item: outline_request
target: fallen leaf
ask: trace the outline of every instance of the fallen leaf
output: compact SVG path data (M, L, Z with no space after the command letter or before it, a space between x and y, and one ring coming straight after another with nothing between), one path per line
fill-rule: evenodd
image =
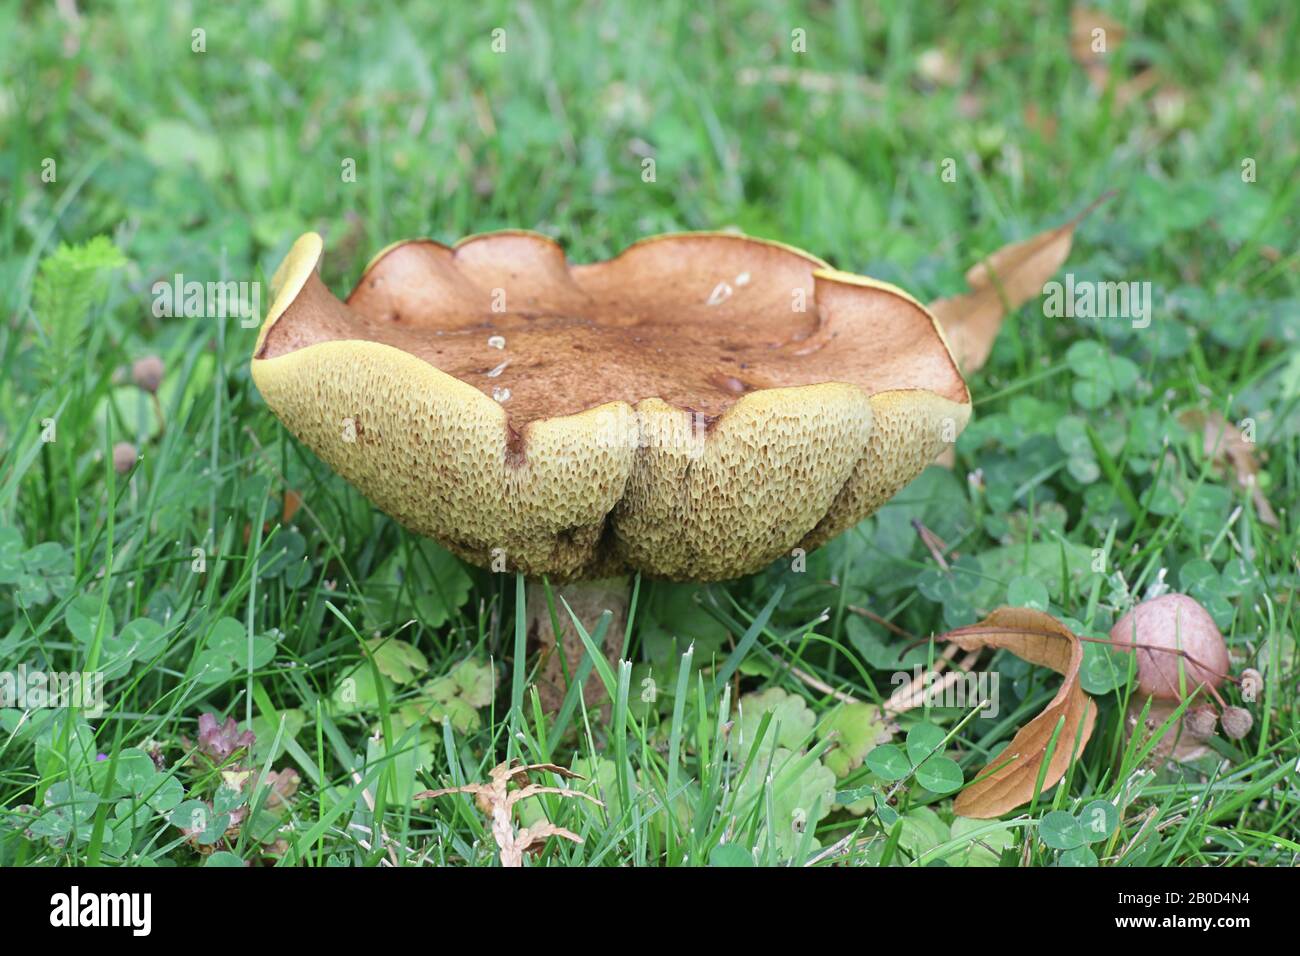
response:
M532 851L539 849L546 839L552 836L560 837L579 844L583 842L581 837L569 830L550 823L541 823L528 827L524 827L519 830L516 836L516 840L520 853ZM520 856L520 863L505 864L503 856L503 865L520 866L522 861Z
M1078 637L1051 615L1031 609L1003 607L994 611L980 623L951 631L939 638L956 644L965 650L1004 648L1030 663L1051 668L1065 677L1060 689L1043 711L1018 731L1008 745L955 800L953 809L957 815L976 818L996 818L1032 799L1048 746L1059 721L1064 720L1042 783L1044 793L1062 779L1077 750L1081 752L1090 737L1096 717L1096 705L1080 688L1080 671L1084 648Z
M1259 463L1255 453L1255 443L1246 439L1242 431L1227 420L1217 411L1207 413L1198 409L1188 409L1178 416L1179 422L1191 431L1201 431L1203 438L1203 451L1206 456L1220 465L1231 465L1239 486L1250 490L1259 519L1262 523L1275 528L1279 526L1278 518L1258 484Z
M549 772L565 778L581 780L586 778L568 769L554 764L519 765L513 761L504 761L489 772L490 783L479 783L422 792L414 795L414 800L433 798L455 793L473 794L477 808L491 820L491 831L500 851L500 860L503 867L522 867L523 853L539 849L547 838L554 836L582 844L582 838L569 830L547 823L514 829L513 810L519 802L541 794L553 794L562 798L582 798L603 806L602 801L583 791L538 785L529 782L528 774L532 772ZM512 782L516 789L509 789Z
M1116 106L1123 107L1158 85L1169 94L1178 93L1177 88L1171 84L1162 83L1162 77L1154 67L1147 67L1126 78L1111 74L1110 60L1126 36L1126 31L1122 24L1102 12L1075 6L1071 12L1071 30L1070 45L1072 58L1081 66L1088 77L1090 85L1101 95L1113 86L1113 99Z
M1076 6L1071 11L1071 28L1070 45L1072 57L1086 72L1092 85L1099 90L1105 90L1108 78L1107 56L1117 49L1124 37L1126 32L1123 26L1111 17L1098 11Z
M1058 121L1055 115L1046 109L1040 109L1035 103L1027 103L1024 109L1024 120L1026 125L1037 133L1049 144L1055 142L1058 126Z
M292 522L300 507L302 502L301 494L293 489L287 489L284 494L282 514L282 522L287 525Z
M1002 248L968 270L965 277L971 292L934 301L928 307L943 326L958 361L966 375L976 371L985 364L1005 316L1042 292L1043 287L1064 263L1069 253L1075 229L1081 220L1106 198L1106 194L1064 225Z

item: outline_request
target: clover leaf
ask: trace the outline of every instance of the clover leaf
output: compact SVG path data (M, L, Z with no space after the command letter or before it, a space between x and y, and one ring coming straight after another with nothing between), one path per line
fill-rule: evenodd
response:
M206 683L219 683L229 680L238 673L259 669L267 665L275 656L276 646L274 640L268 635L254 635L250 642L245 626L233 618L224 617L217 620L210 633L204 648L197 657L195 668L195 678Z
M1082 340L1073 344L1066 352L1066 362L1077 377L1070 390L1075 402L1087 410L1095 410L1105 405L1116 392L1122 393L1131 390L1139 376L1139 369L1132 360L1107 350L1101 343L1093 340Z
M1050 848L1060 850L1072 850L1087 843L1087 835L1074 816L1065 811L1055 810L1044 815L1038 826L1039 838Z
M20 532L13 527L0 527L0 586L13 586L14 600L19 607L30 610L56 597L62 597L71 589L74 579L71 553L58 542L45 542L25 550Z
M865 764L872 772L887 782L896 782L914 774L918 783L926 789L939 794L951 793L962 786L963 778L959 765L950 758L941 755L946 734L940 727L925 722L912 726L907 735L905 749L893 744L885 744L874 749L866 755Z
M65 624L85 653L89 653L97 637L100 638L100 669L107 681L129 673L133 662L154 660L166 647L167 641L164 626L150 618L137 618L128 622L115 634L115 617L110 607L101 608L101 599L92 595L80 595L70 603L64 613Z
M1079 811L1078 819L1088 843L1096 843L1108 839L1115 831L1119 824L1119 814L1115 805L1108 800L1097 799L1090 802Z
M34 836L43 837L62 844L88 841L92 834L94 814L99 804L98 794L67 781L58 781L47 789L44 799L44 807L39 818L32 822L29 828Z

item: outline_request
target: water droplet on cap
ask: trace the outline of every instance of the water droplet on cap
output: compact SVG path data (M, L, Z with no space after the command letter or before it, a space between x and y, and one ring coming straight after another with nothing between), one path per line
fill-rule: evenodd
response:
M723 281L717 284L710 295L706 304L712 306L719 304L731 296L733 291L731 286L727 282Z

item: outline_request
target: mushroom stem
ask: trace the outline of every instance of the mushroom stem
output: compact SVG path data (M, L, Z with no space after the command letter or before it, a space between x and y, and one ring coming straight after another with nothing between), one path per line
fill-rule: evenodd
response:
M629 579L625 576L591 581L582 581L550 586L561 634L557 638L546 597L546 585L530 579L527 584L527 631L529 643L540 650L542 661L538 677L538 690L543 708L550 713L558 712L586 654L586 648L577 632L565 602L590 636L594 637L601 615L608 609L612 616L604 636L603 649L611 666L616 666L621 656L627 624L630 599ZM582 688L587 706L607 706L608 698L599 675L593 667Z

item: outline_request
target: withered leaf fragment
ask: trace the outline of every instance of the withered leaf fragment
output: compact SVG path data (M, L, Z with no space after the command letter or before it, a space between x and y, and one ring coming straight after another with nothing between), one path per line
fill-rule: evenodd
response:
M1231 466L1239 486L1250 491L1260 522L1274 528L1279 526L1277 516L1258 483L1259 463L1254 442L1248 440L1240 429L1228 421L1218 411L1207 413L1198 409L1188 409L1178 416L1179 423L1193 432L1201 431L1204 454L1217 464Z
M951 349L966 375L981 368L987 360L1005 316L1042 292L1043 287L1067 260L1076 226L1107 196L1103 197L1063 225L1001 248L968 270L965 277L971 291L931 302L927 307L945 329Z
M564 798L582 798L603 806L600 800L585 792L529 783L528 773L549 772L568 779L585 779L579 774L554 764L517 765L515 761L506 761L493 768L489 773L490 783L480 783L420 792L413 798L418 800L458 793L473 794L477 808L490 819L492 835L500 850L500 860L503 867L521 867L524 853L540 849L548 837L555 836L581 844L583 839L567 829L545 822L516 830L512 819L513 809L520 801L541 794L552 794ZM516 789L509 789L512 782Z
M980 623L951 631L939 638L953 642L965 650L1003 647L1029 663L1046 666L1065 677L1059 690L1043 711L1018 731L1008 745L954 801L954 812L963 817L994 818L1030 801L1056 727L1064 719L1041 785L1044 791L1057 784L1090 737L1096 717L1096 705L1083 691L1079 680L1084 649L1081 640L1052 615L1030 609L1005 607L995 610Z

